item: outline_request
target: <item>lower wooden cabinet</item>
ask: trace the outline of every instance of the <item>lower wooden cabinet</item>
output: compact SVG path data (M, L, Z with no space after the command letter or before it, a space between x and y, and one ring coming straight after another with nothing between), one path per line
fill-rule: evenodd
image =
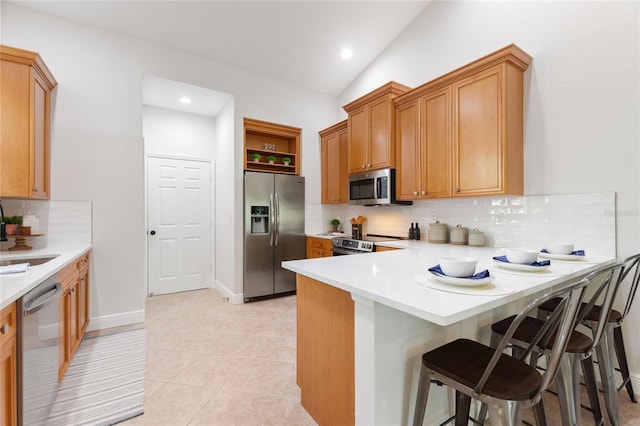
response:
M301 394L301 404L319 425L353 425L355 421L355 377L354 304L350 293L304 276L297 274L297 381Z
M17 341L16 316L16 304L14 303L0 312L0 424L9 426L13 426L17 425L17 352L16 345Z
M89 322L89 251L72 262L59 272L59 276L63 289L60 304L59 365L59 380L61 381L83 337Z
M330 257L333 255L331 243L331 239L314 237L306 237L306 257L311 258Z

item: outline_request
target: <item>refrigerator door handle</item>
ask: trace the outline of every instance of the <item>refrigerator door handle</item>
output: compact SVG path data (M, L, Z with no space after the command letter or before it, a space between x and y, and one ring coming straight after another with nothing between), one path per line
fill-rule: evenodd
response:
M275 222L274 201L274 194L272 193L270 194L269 203L269 214L270 228L269 232L270 236L270 240L269 242L270 246L274 246L274 238L275 234L274 230Z
M279 238L280 216L280 206L278 194L276 191L275 196L275 208L276 206L275 215L276 220L275 235L275 244L277 247Z

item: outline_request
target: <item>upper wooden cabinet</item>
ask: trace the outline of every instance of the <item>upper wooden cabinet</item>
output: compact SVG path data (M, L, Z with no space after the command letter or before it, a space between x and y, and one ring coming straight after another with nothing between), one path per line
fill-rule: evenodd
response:
M294 127L246 118L244 118L244 160L245 170L300 175L300 156L301 129ZM259 157L257 161L253 159L254 154ZM269 157L274 157L270 162Z
M399 122L396 130L398 142L398 161L397 174L399 199L412 199L505 194L518 195L523 194L523 75L532 58L515 45L510 45L430 82L394 99Z
M51 92L58 83L37 53L0 45L0 120L0 196L4 197L46 199L50 197L49 184Z
M321 139L321 204L337 204L348 203L348 165L347 161L348 151L348 122L345 120L319 132Z
M395 129L395 109L392 101L396 97L409 91L410 88L395 82L390 82L342 107L348 113L348 169L350 174L396 166Z

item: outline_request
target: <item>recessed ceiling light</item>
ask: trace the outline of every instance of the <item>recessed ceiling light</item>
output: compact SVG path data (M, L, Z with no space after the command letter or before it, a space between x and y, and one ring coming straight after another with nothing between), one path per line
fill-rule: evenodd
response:
M191 99L187 97L181 97L177 99L182 103L186 104L190 104L191 103Z
M345 60L347 60L351 58L353 54L352 50L348 48L343 48L341 52L341 58Z

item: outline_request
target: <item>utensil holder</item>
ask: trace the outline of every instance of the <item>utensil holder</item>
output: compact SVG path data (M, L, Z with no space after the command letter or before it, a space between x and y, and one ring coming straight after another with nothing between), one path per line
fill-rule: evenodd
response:
M362 224L352 224L352 238L357 239L362 239Z

